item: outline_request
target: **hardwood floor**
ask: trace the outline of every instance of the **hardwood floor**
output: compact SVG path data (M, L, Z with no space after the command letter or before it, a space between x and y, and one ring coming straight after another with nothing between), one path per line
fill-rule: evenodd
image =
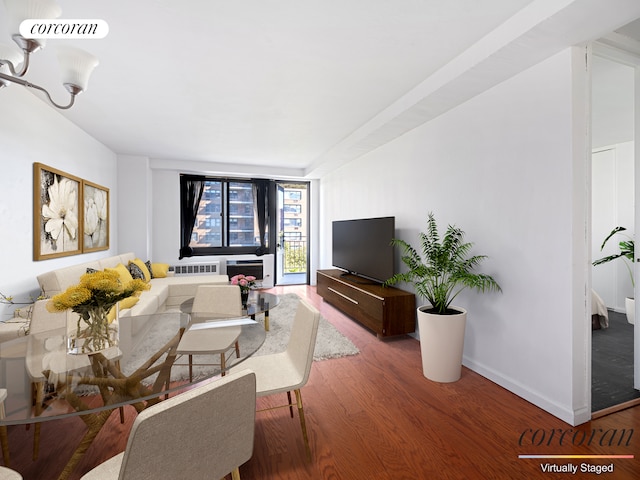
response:
M317 296L313 286L289 286L272 289L276 292L291 292L307 298L320 309L322 315L353 341L361 352L358 356L314 362L309 382L302 390L313 460L306 461L297 413L292 420L286 409L258 413L253 458L239 469L243 479L342 479L346 480L427 479L510 479L563 478L568 474L543 472L544 464L563 465L572 464L580 470L580 464L613 465L614 473L601 475L606 478L640 479L639 458L593 459L520 459L519 455L636 455L640 450L640 407L630 408L574 428L466 368L460 380L452 384L438 384L423 378L418 342L407 336L381 341L354 321L344 316ZM27 432L23 426L8 427L13 466L28 480L44 480L56 478L85 429L79 418L43 423L40 459L34 463L31 459L32 429ZM74 478L124 449L135 411L128 409L125 424L121 426L117 413L113 414L77 469ZM273 404L272 397L258 399L259 408Z

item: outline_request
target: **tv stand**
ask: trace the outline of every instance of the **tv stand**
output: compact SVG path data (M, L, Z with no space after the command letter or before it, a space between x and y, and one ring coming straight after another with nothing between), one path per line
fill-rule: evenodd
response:
M416 307L414 294L392 287L385 287L380 284L361 277L354 276L338 269L317 270L317 292L323 299L377 334L378 338L411 333L415 331L415 323Z

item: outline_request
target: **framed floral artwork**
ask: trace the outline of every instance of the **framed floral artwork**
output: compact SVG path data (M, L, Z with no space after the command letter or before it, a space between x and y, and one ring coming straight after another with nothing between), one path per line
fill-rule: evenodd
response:
M90 252L109 249L109 190L99 185L83 180L83 224L82 247L82 252Z
M82 180L66 173L39 163L34 163L34 257L35 261L82 253L81 241L82 231L80 203L82 188Z

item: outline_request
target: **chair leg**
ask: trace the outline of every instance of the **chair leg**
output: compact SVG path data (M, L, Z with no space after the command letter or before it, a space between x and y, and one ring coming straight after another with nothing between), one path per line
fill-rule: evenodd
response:
M10 467L10 453L8 443L8 432L7 427L4 425L0 427L0 440L4 462L4 466ZM5 419L5 411L4 402L0 402L0 418Z
M42 413L42 404L44 400L44 392L45 382L38 382L34 385L35 387L35 415L38 416ZM34 426L34 436L33 453L32 458L34 461L37 460L39 453L39 446L40 438L41 422L36 422Z
M189 355L189 381L192 382L192 360L193 356L191 355Z
M239 343L240 342L236 341L235 346L236 357L239 358L240 358L240 352Z
M292 399L290 390L289 392L288 390L287 395L290 413L291 418L295 417L294 416L294 413Z
M240 477L239 468L237 467L231 472L232 476L232 480L240 480Z
M224 352L222 353L221 354L221 376L225 376L226 372L226 357Z
M304 415L302 399L300 389L296 389L294 392L296 396L297 403L304 442L308 460L311 460L312 457L308 437Z
M4 426L0 426L0 439L1 445L4 461L4 466L10 467L10 454L8 442L8 434L7 427L3 425Z

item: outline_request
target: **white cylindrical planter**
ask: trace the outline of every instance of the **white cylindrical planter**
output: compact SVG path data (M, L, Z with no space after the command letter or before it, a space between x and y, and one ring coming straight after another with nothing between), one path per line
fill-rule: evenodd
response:
M434 314L423 311L430 309L429 305L418 308L417 314L419 326L420 343L424 377L437 382L448 383L458 381L461 375L464 339L467 311L459 307L449 307L460 312L459 314L447 315Z
M629 324L634 324L635 314L635 305L634 298L626 297L625 300L625 307L627 319Z

